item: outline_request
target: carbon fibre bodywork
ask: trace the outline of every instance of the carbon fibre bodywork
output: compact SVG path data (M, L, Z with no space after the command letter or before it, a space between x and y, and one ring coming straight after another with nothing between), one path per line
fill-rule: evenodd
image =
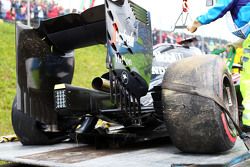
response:
M184 58L200 54L201 52L191 48L178 45L168 45L166 44L158 45L153 48L152 43L150 14L144 9L129 0L117 0L119 1L106 0L104 5L98 6L87 10L79 14L70 14L47 20L41 21L39 26L36 28L27 27L20 23L16 23L17 91L17 110L27 115L41 124L41 130L48 132L76 132L82 134L86 133L94 129L99 117L100 118L109 122L114 122L129 128L132 127L140 128L143 136L158 137L167 135L162 115L161 86L164 73L169 64ZM105 90L99 89L93 90L70 85L74 74L74 49L95 45L104 43L107 48L107 54L106 63L109 73L104 74L101 80L105 79L107 84ZM153 129L159 129L154 132Z
M113 145L140 142L169 136L177 148L184 152L201 153L211 153L227 151L233 147L237 138L236 131L238 119L237 100L231 77L226 65L222 59L215 55L204 56L199 49L192 47L187 43L196 41L192 38L182 42L182 45L164 44L158 45L153 48L152 42L150 13L129 0L105 0L105 4L90 9L80 14L71 14L44 21L36 28L30 28L17 23L17 98L13 101L12 114L12 122L14 131L24 145L33 145L52 144L68 139L96 145L109 143ZM95 78L92 82L93 89L84 88L71 85L74 71L74 49L86 47L97 44L104 44L107 48L106 66L109 71L100 77Z
M116 4L111 1L106 1L107 11L107 38L108 36L107 44L109 63L116 72L116 76L121 78L122 84L138 98L146 94L147 92L151 76L152 56L152 48L151 25L150 14L146 10L142 8L130 1L125 1L119 5Z
M118 92L111 92L121 87L125 91L131 94L138 104L139 98L147 93L151 75L152 51L150 16L147 11L130 1L125 0L115 1L106 0L105 4L87 10L79 14L74 13L43 21L41 21L39 26L35 28L25 26L21 23L16 23L16 46L17 68L17 109L44 124L57 127L60 131L60 123L54 102L54 86L58 84L71 84L74 71L74 49L85 47L98 44L106 44L107 48L107 68L112 72L108 79L113 86L110 93L98 91L95 94L93 90L86 89L76 92L85 92L84 99L91 102L91 105L85 109L83 114L99 114L101 109L112 108L119 108L122 102L118 100ZM94 106L103 100L98 100L94 103L97 94L101 94L105 101L110 100L104 107Z
M54 110L53 97L53 93L54 85L63 82L67 83L71 83L73 75L74 67L74 55L73 51L66 53L62 53L51 50L51 46L44 40L40 36L38 32L32 29L17 23L16 28L17 36L16 53L17 82L17 109L34 118L47 124L53 125L57 125L57 116Z

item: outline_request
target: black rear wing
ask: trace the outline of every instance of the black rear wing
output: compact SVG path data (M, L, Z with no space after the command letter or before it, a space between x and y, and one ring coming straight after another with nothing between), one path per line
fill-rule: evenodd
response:
M36 29L40 35L48 39L51 43L56 49L61 51L66 52L70 51L74 49L85 47L98 44L106 44L106 32L105 9L105 5L101 5L96 7L91 8L80 14L76 14L74 13L47 20L40 22L40 26Z

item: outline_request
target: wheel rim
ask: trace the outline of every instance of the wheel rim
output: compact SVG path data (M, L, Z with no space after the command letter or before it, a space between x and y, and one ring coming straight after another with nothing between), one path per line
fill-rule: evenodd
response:
M230 83L227 77L225 81L223 84L223 99L225 106L228 110L235 122L238 122L237 115L238 115L236 111L235 113L235 105L237 104L234 104L235 102L233 98L232 89L231 85L230 87ZM226 113L224 113L224 115L226 122L226 128L228 129L231 136L231 137L236 138L237 136L237 132L235 127L232 121Z

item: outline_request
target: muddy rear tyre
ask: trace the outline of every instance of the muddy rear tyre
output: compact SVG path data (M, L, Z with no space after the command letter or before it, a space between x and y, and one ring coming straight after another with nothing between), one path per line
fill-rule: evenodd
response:
M175 146L183 152L196 153L214 153L227 151L233 147L237 139L236 131L231 121L218 104L209 98L204 97L197 95L166 89L166 85L175 83L187 85L197 88L199 90L209 91L215 96L219 96L223 101L226 107L227 107L235 121L238 122L238 118L237 101L234 87L232 81L225 64L220 58L212 56L210 57L191 57L170 66L164 77L163 88L163 92L164 116L167 127L168 127L170 136Z

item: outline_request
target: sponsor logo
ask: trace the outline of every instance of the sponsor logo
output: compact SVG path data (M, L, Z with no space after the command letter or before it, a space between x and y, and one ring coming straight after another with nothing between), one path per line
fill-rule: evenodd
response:
M127 66L132 66L132 64L133 64L131 59L126 58L123 56L121 56L121 59L117 54L115 59L116 63L118 63L122 64L123 62L124 61L125 61Z
M152 74L165 74L167 68L162 67L158 66L153 66L152 69Z
M155 56L155 60L158 62L169 63L173 63L182 59L183 59L184 56L183 53L175 52L169 52L171 53L165 52L163 53L157 52L153 55Z
M121 79L123 83L127 85L129 81L128 75L126 71L123 71L121 75Z

